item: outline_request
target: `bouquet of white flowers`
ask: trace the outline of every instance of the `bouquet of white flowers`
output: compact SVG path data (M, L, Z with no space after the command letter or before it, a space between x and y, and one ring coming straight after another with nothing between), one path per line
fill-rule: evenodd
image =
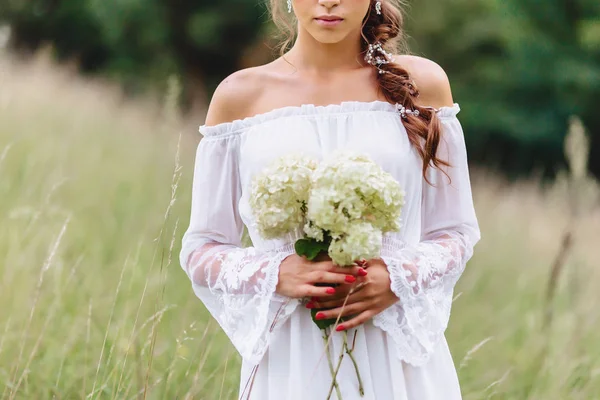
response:
M281 157L254 177L251 187L250 204L254 214L259 232L264 238L277 238L302 227L306 236L295 242L296 253L313 260L322 253L327 253L334 263L340 266L351 266L359 259L372 259L380 254L383 233L400 230L401 212L404 202L404 194L398 182L368 157L349 150L339 150L320 163L310 157L300 154ZM329 340L329 327L338 322L334 320L316 320L317 310L311 310L313 320L325 333L325 339ZM338 389L338 398L341 398L335 379L336 372L330 359L330 366L334 374L332 388ZM351 350L347 346L347 333L344 332L344 348L352 358ZM353 359L359 379L358 369ZM361 381L360 388L363 395Z
M370 259L379 254L383 232L399 231L401 211L404 201L404 194L397 181L366 156L347 150L341 150L332 154L330 158L319 163L310 157L298 154L281 157L253 178L250 201L259 231L263 237L270 239L280 237L302 226L307 237L299 240L295 245L297 253L312 260L325 251L338 266L350 266L360 258Z

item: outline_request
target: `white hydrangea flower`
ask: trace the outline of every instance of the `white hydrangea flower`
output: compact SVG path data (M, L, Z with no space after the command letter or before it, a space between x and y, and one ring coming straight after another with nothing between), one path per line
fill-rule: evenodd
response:
M312 176L312 184L310 196L308 202L308 219L314 223L317 227L330 232L332 237L339 237L343 234L349 232L350 224L356 220L366 220L383 232L396 231L400 229L401 210L404 203L404 194L398 182L388 173L381 169L379 165L367 157L349 150L340 150L333 153L330 158L320 163Z
M308 237L315 239L321 242L325 241L324 240L324 230L314 225L311 221L307 221L304 227L304 231Z
M348 232L340 238L331 242L328 253L334 263L340 266L347 266L352 265L355 261L363 258L368 260L378 256L381 248L382 238L382 234L381 230L376 228L368 222L362 221L355 221L349 225Z
M262 236L268 239L278 238L304 225L306 209L311 183L311 176L318 163L311 157L301 154L294 154L280 157L258 174L253 177L251 184L251 192L249 201L255 217L258 230Z

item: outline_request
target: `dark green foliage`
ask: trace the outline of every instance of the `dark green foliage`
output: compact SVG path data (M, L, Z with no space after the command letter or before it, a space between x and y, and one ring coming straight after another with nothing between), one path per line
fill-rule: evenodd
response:
M564 166L563 141L571 114L581 116L592 137L592 149L590 168L600 176L600 119L595 99L600 98L600 3L595 0L560 0L548 1L526 0L453 0L442 2L434 0L424 0L410 8L411 17L408 23L414 49L420 54L433 59L445 68L453 84L454 98L462 107L461 120L465 127L471 160L482 164L498 166L511 175L541 170L548 177Z
M18 51L34 51L43 43L52 43L59 59L77 58L84 72L100 72L119 79L128 87L136 91L163 82L170 73L181 74L187 82L186 88L192 91L211 89L226 74L237 68L241 53L255 41L264 23L265 8L254 2L243 0L195 1L167 0L4 0L0 4L0 21L8 21L13 31L11 46Z

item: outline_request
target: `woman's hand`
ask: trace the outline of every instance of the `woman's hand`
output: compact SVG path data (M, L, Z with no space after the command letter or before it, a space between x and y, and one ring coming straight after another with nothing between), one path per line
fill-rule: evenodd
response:
M296 254L292 254L284 259L279 268L279 280L276 289L276 293L293 298L313 297L328 298L332 298L337 292L339 287L343 292L344 286L349 287L351 283L359 282L360 278L368 274L366 270L359 266L349 267L340 267L335 265L329 257L320 257L313 261L308 260L307 258Z
M306 305L307 308L324 309L316 315L316 319L336 319L339 317L355 316L352 319L345 321L337 326L336 330L341 331L356 327L366 322L378 314L399 301L398 297L392 292L391 288L390 275L383 260L379 259L372 259L367 262L367 268L368 274L362 280L362 282L357 282L349 288L345 294L340 292L333 296L326 298L315 299ZM346 297L349 292L348 300L346 302ZM354 288L359 290L352 290Z

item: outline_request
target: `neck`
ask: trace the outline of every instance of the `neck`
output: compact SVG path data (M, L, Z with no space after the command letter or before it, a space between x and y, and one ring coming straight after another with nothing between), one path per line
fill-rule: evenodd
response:
M294 45L287 54L287 57L292 64L301 71L321 73L326 73L337 70L354 69L362 67L363 63L361 55L361 49L360 34L350 35L339 43L327 44L319 42L307 32L300 28L297 39Z

